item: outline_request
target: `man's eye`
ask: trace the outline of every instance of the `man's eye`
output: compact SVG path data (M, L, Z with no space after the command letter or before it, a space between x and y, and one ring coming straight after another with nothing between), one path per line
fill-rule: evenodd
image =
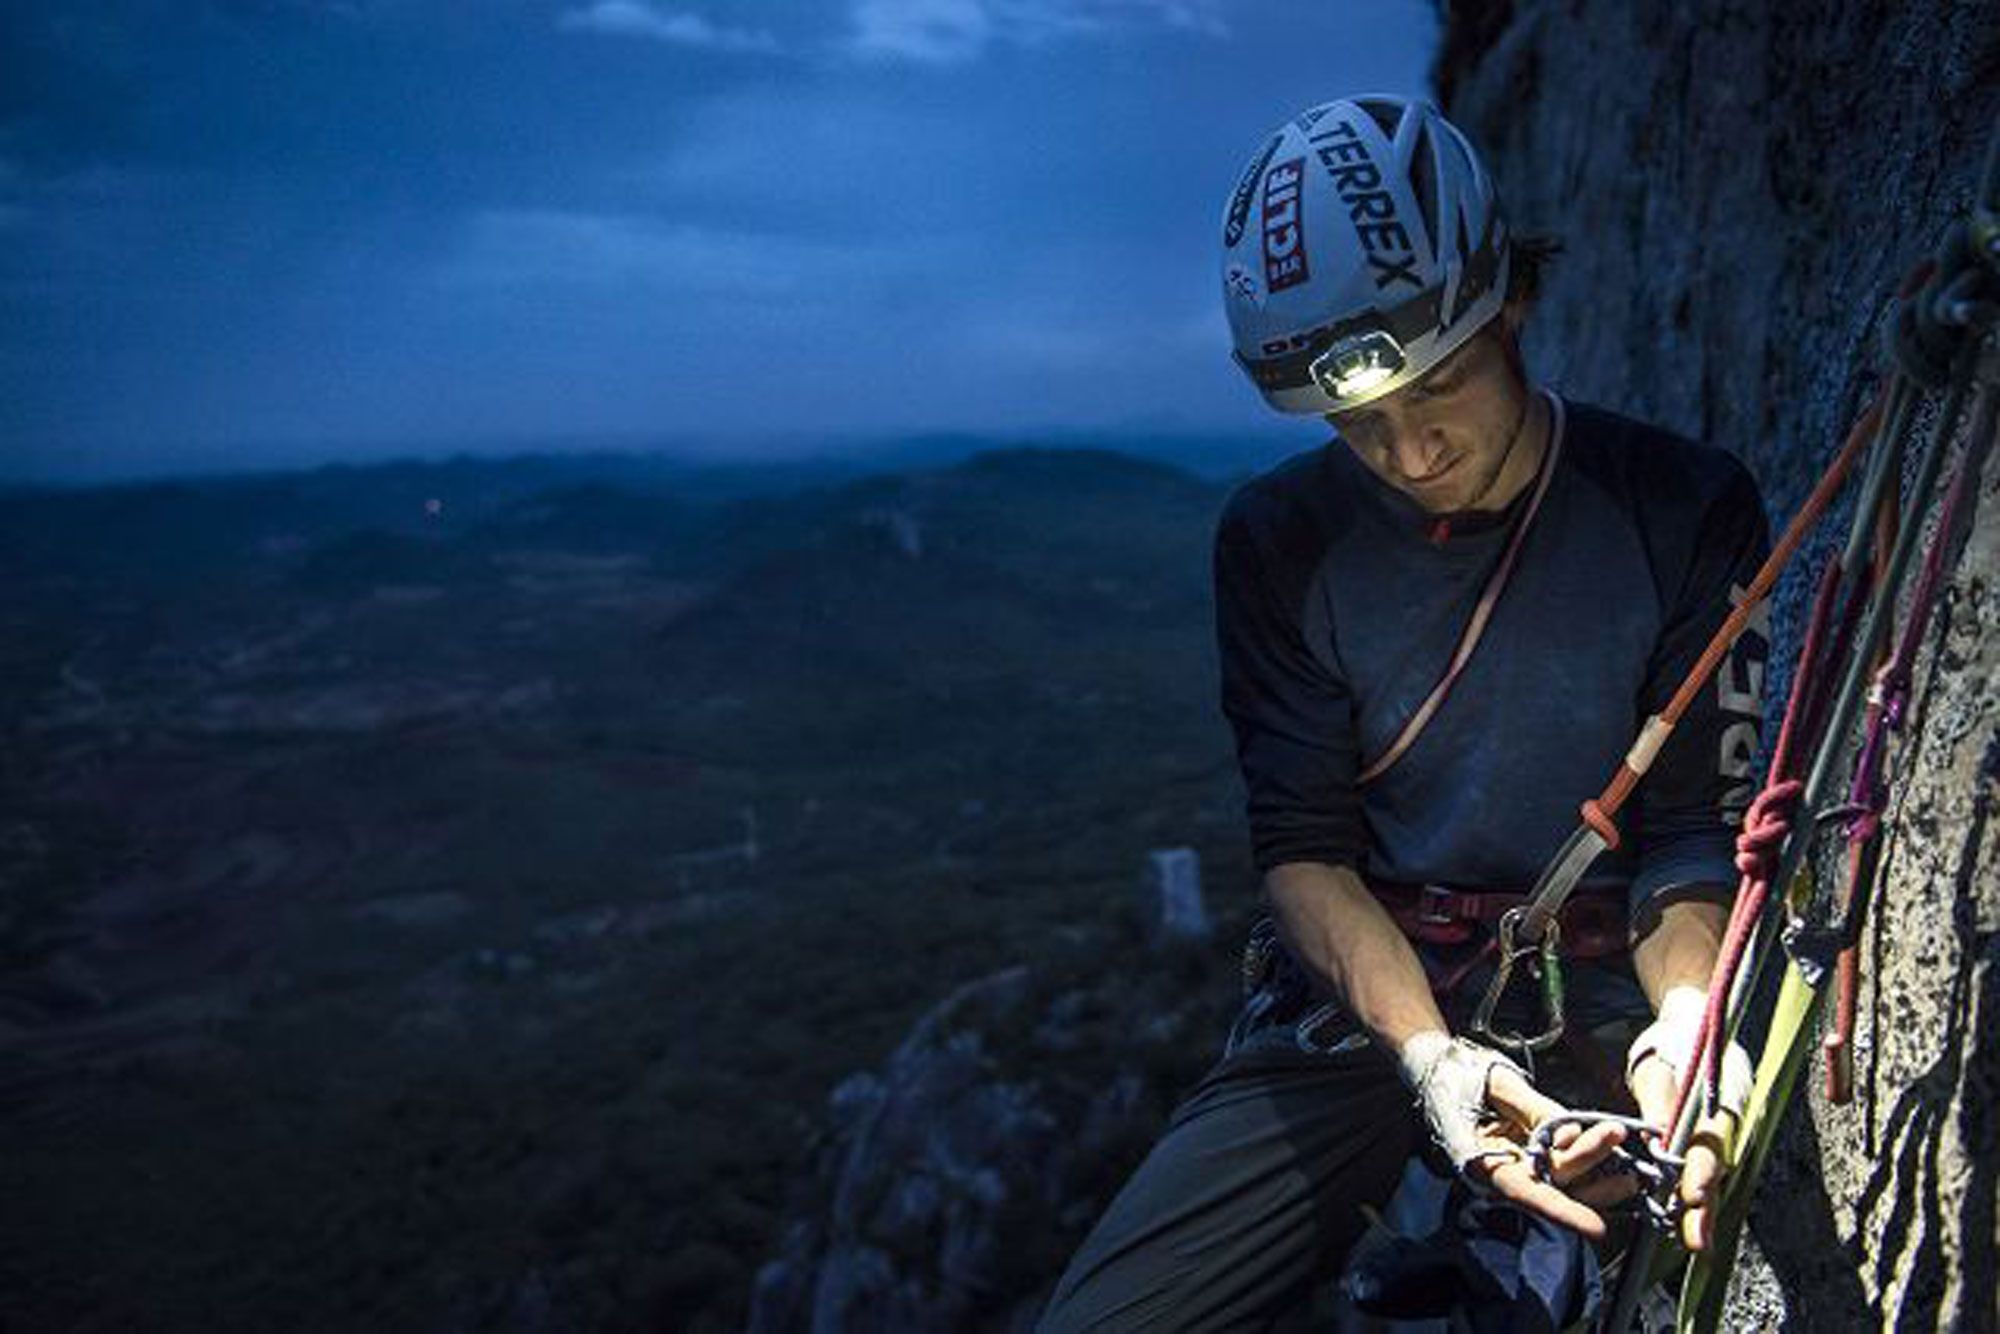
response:
M1341 432L1350 444L1370 451L1382 448L1387 440L1387 431L1379 419L1347 421L1341 424Z

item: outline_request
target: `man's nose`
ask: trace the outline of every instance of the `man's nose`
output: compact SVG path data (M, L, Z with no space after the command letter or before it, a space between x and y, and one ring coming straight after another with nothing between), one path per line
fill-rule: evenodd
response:
M1391 454L1398 472L1405 477L1422 477L1436 470L1442 453L1442 443L1430 433L1414 426L1398 424L1391 445Z

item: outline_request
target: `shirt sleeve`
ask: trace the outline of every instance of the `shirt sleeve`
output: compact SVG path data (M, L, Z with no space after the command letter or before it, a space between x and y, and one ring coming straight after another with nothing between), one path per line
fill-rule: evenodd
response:
M1754 787L1770 636L1768 604L1753 617L1711 679L1694 698L1636 794L1629 826L1636 860L1630 904L1634 926L1641 932L1665 899L1692 895L1729 899L1739 881L1733 860L1734 840ZM1649 716L1663 709L1753 578L1769 550L1769 529L1759 494L1746 468L1730 457L1727 478L1703 510L1680 595L1669 608L1649 673L1642 707Z
M1311 549L1287 551L1268 525L1254 524L1241 491L1223 512L1214 543L1214 589L1222 710L1234 731L1255 865L1261 873L1286 862L1309 861L1358 866L1366 844L1356 781L1357 749L1349 692L1328 665L1309 651L1303 629L1303 609L1315 562Z

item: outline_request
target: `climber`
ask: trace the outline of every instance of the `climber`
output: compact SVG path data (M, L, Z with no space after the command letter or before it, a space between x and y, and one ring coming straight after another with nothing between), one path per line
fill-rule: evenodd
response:
M1235 733L1255 862L1268 908L1245 948L1246 999L1220 1056L1073 1256L1044 1316L1043 1330L1266 1327L1335 1273L1416 1150L1444 1159L1478 1199L1508 1201L1575 1237L1602 1238L1606 1210L1635 1188L1608 1168L1633 1129L1610 1119L1528 1143L1536 1126L1566 1111L1527 1062L1463 1037L1467 1009L1493 971L1493 924L1522 894L1646 717L1676 688L1769 546L1756 485L1735 457L1531 384L1519 339L1553 244L1510 236L1489 177L1462 134L1427 104L1377 95L1317 105L1271 134L1228 199L1223 222L1223 296L1240 366L1277 411L1324 416L1337 437L1239 486L1221 514L1213 554L1222 708ZM1599 858L1558 921L1572 1031L1632 1033L1620 1074L1643 1120L1664 1132L1692 1048L1737 874L1731 851L1756 748L1766 637L1750 633L1679 723L1630 808L1627 839ZM1725 1058L1723 1111L1690 1151L1680 1187L1687 1244L1704 1245L1721 1135L1749 1085L1748 1059L1733 1044Z

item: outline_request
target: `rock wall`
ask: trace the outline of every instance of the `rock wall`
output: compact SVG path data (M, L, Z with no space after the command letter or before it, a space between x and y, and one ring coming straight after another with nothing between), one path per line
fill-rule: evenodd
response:
M1126 938L1080 942L1074 952L968 982L940 1001L917 1024L880 1071L856 1073L835 1088L812 1160L797 1182L777 1253L757 1274L749 1334L868 1332L872 1334L1023 1334L1032 1327L1072 1250L1154 1138L1170 1106L1212 1057L1235 995L1216 960L1229 952L1198 938L1168 938L1147 946ZM1101 966L1112 957L1140 957L1145 971L1135 979ZM1230 915L1227 928L1239 938L1245 923Z
M1449 112L1489 154L1518 230L1552 232L1567 243L1529 334L1537 373L1565 390L1736 449L1758 473L1775 517L1794 511L1858 406L1882 301L1969 197L2000 108L2000 5L1930 0L1898 5L1809 0L1786 4L1523 1L1451 7L1436 82ZM1864 955L1854 1103L1829 1107L1817 1087L1790 1120L1752 1223L1756 1247L1738 1274L1730 1325L1813 1329L2000 1329L1996 1183L2000 1178L2000 835L1990 817L2000 776L2000 723L1991 686L2000 663L2000 467L1988 467L1979 514L1920 669L1916 722L1904 747L1884 893ZM1815 568L1839 522L1829 524L1780 592L1776 662L1793 654L1806 566Z

